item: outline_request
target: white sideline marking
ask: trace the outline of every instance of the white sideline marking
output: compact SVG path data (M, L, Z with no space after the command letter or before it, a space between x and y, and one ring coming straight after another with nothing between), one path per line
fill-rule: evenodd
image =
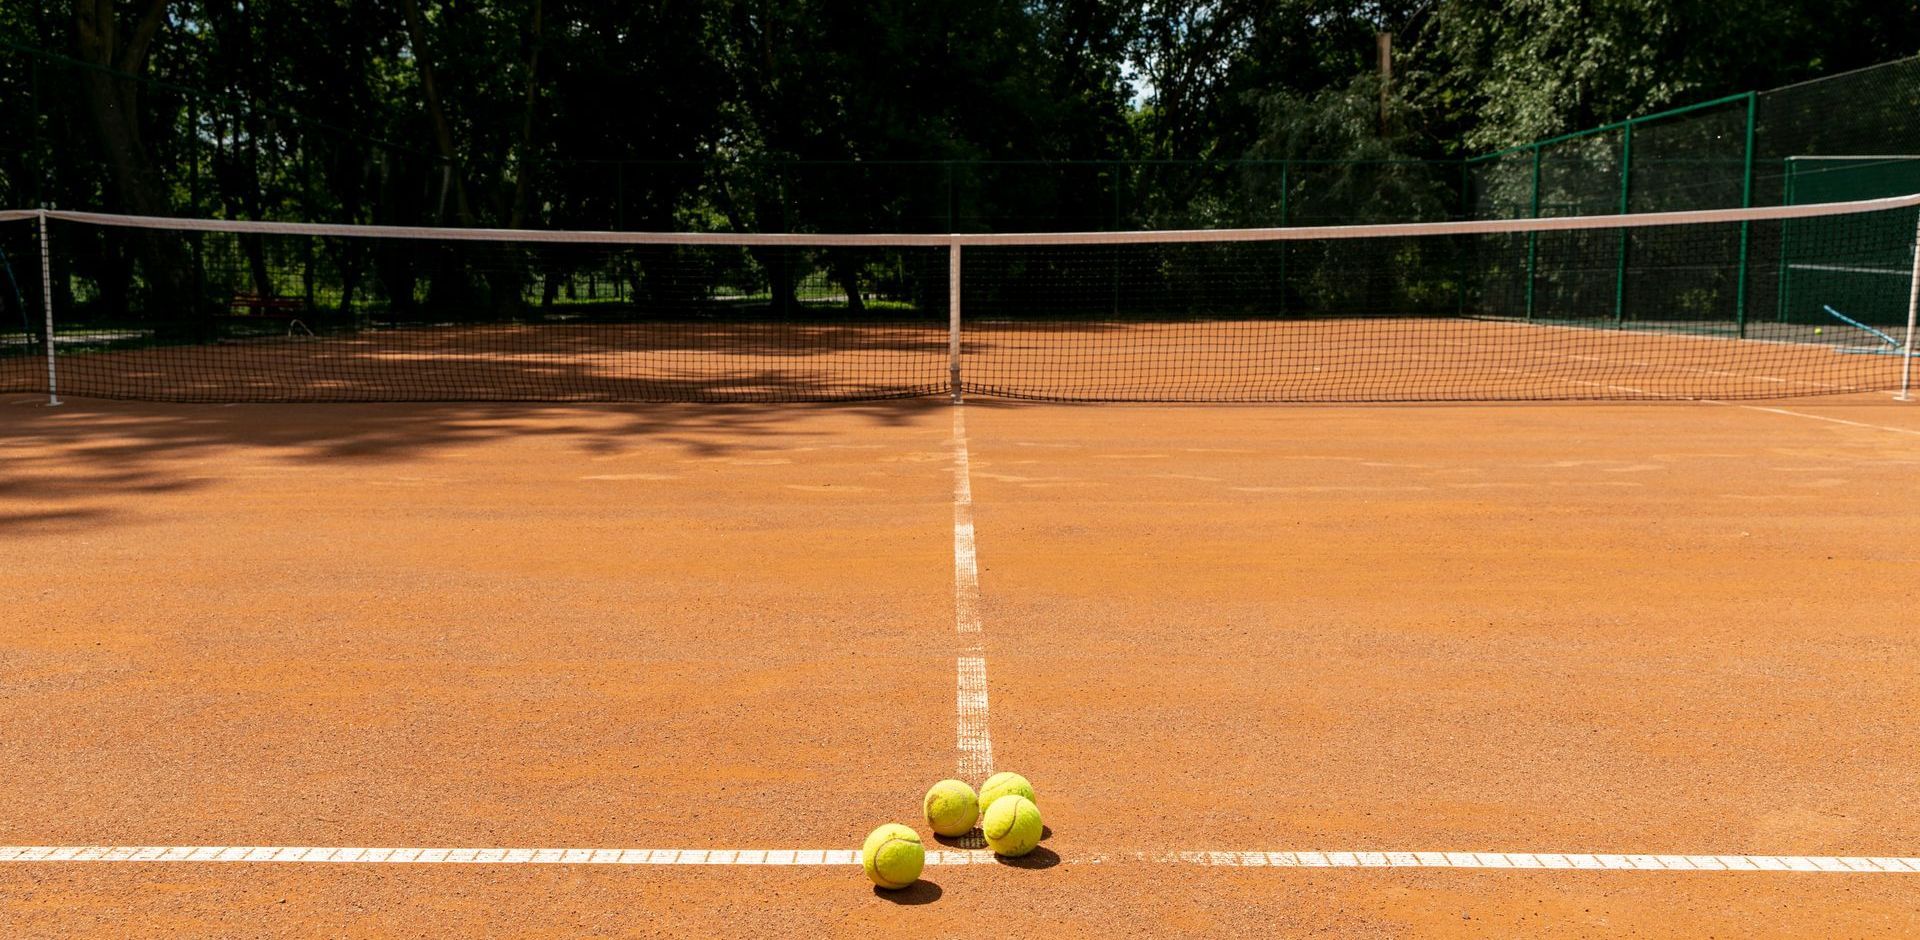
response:
M1660 369L1779 384L1797 384L1829 390L1860 392L1873 391L1859 386L1843 385L1800 379L1790 379L1768 375L1731 372L1677 364L1657 363L1648 361L1559 353L1561 357L1579 361L1628 366L1638 369ZM1624 386L1607 385L1602 387L1660 398L1684 398L1688 396L1667 395ZM1598 383L1576 382L1575 384L1595 385Z
M563 848L177 846L0 846L0 863L241 863L679 866L858 866L859 851L844 849L665 849ZM1920 874L1920 857L1636 854L1391 851L1186 851L1171 853L1101 854L1062 858L1066 864L1105 864L1117 861L1150 864L1245 868L1347 868L1502 869L1724 873L1780 872ZM995 863L992 852L937 849L927 852L927 865L956 866Z
M1906 269L1891 269L1875 267L1851 265L1823 264L1792 264L1787 267L1794 271L1819 271L1849 273L1894 275L1905 277L1911 277L1911 272Z
M957 774L963 780L980 780L992 774L992 749L989 735L988 696L985 659L978 639L981 632L978 571L971 493L968 446L964 420L964 405L953 405L955 617L958 634L974 641L957 659Z
M1710 399L1703 399L1709 403L1788 416L1792 416L1856 427L1886 431L1896 433L1920 436L1920 430L1880 425L1772 407L1736 403Z

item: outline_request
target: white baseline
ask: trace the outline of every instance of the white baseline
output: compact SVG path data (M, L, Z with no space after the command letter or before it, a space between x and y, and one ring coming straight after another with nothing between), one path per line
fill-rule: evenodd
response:
M414 847L168 846L98 846L0 846L0 864L111 863L224 863L703 866L858 866L859 851L848 849L669 849ZM1188 851L1165 853L1094 854L1063 857L1063 864L1139 864L1242 868L1278 868L1522 870L1620 872L1896 874L1920 875L1920 857L1690 854L1620 854L1567 852L1275 851ZM988 851L936 850L927 852L927 864L937 866L995 864L997 858Z

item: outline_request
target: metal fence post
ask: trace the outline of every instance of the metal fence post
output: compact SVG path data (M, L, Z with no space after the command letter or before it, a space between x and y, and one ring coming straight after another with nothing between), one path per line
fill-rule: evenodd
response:
M1790 314L1791 292L1788 263L1789 255L1789 237L1792 227L1790 222L1783 220L1780 225L1776 287L1776 322L1785 323L1789 321ZM1790 157L1782 162L1782 205L1796 205L1795 182L1796 163Z
M1531 230L1528 234L1528 244L1525 293L1525 312L1528 320L1533 319L1535 307L1535 281L1538 233ZM1532 182L1531 217L1537 220L1540 216L1541 196L1541 148L1539 144L1535 144L1532 149Z
M1614 310L1616 326L1623 325L1625 308L1624 301L1628 266L1629 238L1628 229L1622 226L1618 239L1616 278L1616 292ZM1619 213L1624 216L1630 212L1630 200L1633 124L1629 121L1625 126L1623 134L1619 204Z
M1282 160L1281 194L1278 223L1281 228L1289 226L1290 180L1291 158ZM1283 240L1278 244L1280 285L1279 312L1284 316L1288 311L1287 294L1287 271L1288 243Z
M1472 191L1472 160L1466 160L1461 162L1461 175L1459 193L1458 214L1461 219L1470 219L1477 215L1475 211L1477 204ZM1465 317L1469 261L1469 251L1460 250L1456 274L1456 316Z
M1747 283L1751 222L1742 221L1740 229L1738 269L1738 282L1736 288L1736 323L1738 335L1742 337L1746 336L1747 306L1748 298ZM1747 111L1742 200L1742 208L1751 207L1754 172L1755 123L1757 96L1752 91L1746 94Z

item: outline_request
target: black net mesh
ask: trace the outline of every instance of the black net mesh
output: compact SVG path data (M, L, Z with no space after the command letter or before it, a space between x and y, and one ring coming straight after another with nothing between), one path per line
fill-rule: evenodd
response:
M43 306L41 302L40 263L34 219L0 221L0 391L45 392L47 375L43 343Z
M1371 401L1761 397L1897 388L1917 210L1859 206L1794 220L1723 210L1655 224L1635 215L1517 221L1517 232L1482 224L960 238L960 388L975 395L1072 400ZM944 236L860 238L725 236L689 244L684 236L534 233L479 240L455 230L281 229L234 223L235 231L164 221L54 215L50 245L56 373L62 395L185 401L524 400L805 401L949 394L949 240ZM13 298L0 283L0 391L48 390L37 291ZM1773 246L1746 259L1747 282L1788 286L1793 316L1743 316L1742 243ZM36 282L40 247L30 221L0 223L0 245Z
M917 396L947 391L946 251L939 249L564 244L135 230L54 221L51 235L61 394L186 401L490 400L789 401Z
M1830 318L1821 324L1743 323L1736 315L1736 260L1723 252L1738 241L1741 221L1633 228L1633 241L1646 249L1625 259L1625 276L1646 306L1621 308L1613 286L1622 278L1621 228L1464 235L1430 234L1285 242L969 247L963 251L963 385L969 393L1026 398L1090 400L1381 401L1642 398L1749 398L1893 388L1898 384L1898 356L1884 336ZM1820 256L1842 265L1880 258L1898 241L1910 253L1915 212L1903 209L1821 219ZM1527 278L1513 274L1537 240L1530 317ZM1905 317L1905 298L1879 315ZM1754 276L1775 276L1778 266L1762 263ZM1760 220L1749 226L1774 230L1786 223Z

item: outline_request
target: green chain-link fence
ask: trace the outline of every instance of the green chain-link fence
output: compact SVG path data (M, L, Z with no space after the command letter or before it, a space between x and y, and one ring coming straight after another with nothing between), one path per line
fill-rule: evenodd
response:
M1774 90L1739 94L1469 158L1461 186L1472 218L1521 218L1623 212L1636 213L1855 200L1920 192L1920 58L1902 60ZM1729 226L1709 245L1689 239L1686 257L1661 253L1661 242L1616 233L1612 266L1572 265L1567 259L1597 257L1591 235L1548 233L1490 241L1481 254L1487 279L1506 288L1487 293L1503 300L1490 315L1635 324L1685 323L1751 335L1760 324L1795 324L1852 329L1847 320L1871 326L1905 321L1913 233L1889 230L1865 253L1856 244L1846 259L1821 254L1837 241L1818 229L1833 222L1806 221L1761 227Z

